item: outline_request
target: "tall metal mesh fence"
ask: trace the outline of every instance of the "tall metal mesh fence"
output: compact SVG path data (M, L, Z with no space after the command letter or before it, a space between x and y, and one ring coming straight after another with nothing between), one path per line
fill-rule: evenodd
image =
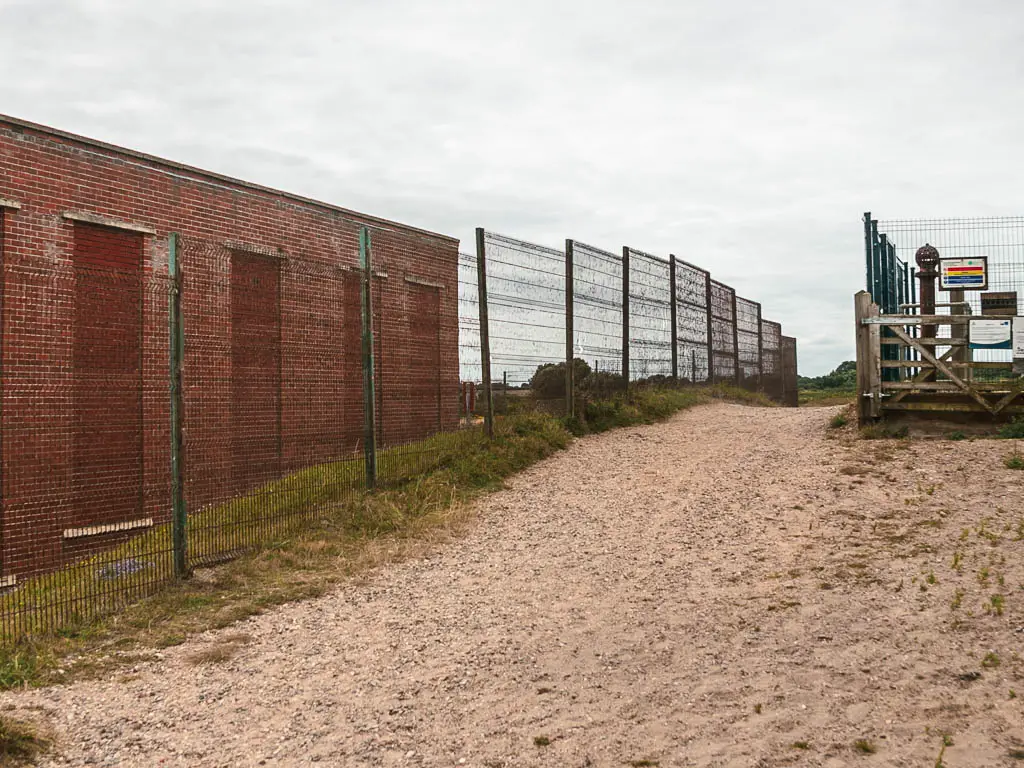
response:
M782 358L782 329L780 324L766 320L761 320L762 342L762 386L766 394L776 400L783 401L784 393L783 373L784 369Z
M710 290L710 275L707 271L676 259L676 336L679 376L693 383L707 382L711 376L709 338L709 316L708 301Z
M674 337L671 316L672 311L670 273L669 263L649 254L629 248L629 372L631 380L643 380L655 377L668 377L672 375L672 346Z
M623 303L622 284L623 278L622 257L579 242L573 241L573 306L574 356L582 359L596 371L621 375L622 349L622 309Z
M555 366L565 361L566 337L565 254L559 251L487 231L485 235L489 334L492 385L498 394L499 411L513 407L542 365ZM564 402L564 392L544 397L551 409L559 410Z
M737 378L738 364L736 334L735 291L731 288L712 279L711 286L712 346L713 380L717 382L735 382Z
M172 576L172 547L166 524L169 519L169 445L167 389L168 349L166 327L171 286L167 275L144 269L142 235L76 223L70 257L57 263L0 256L5 323L2 376L3 518L0 626L3 641L50 629L77 625L98 612L109 612L148 594ZM52 360L64 361L59 367L40 364Z
M988 257L989 292L1017 292L1016 315L1024 314L1024 217L989 217L909 220L899 219L868 221L887 242L899 263L911 265L908 278L911 288L903 293L908 296L914 288L916 250L927 244L935 247L942 258ZM973 350L973 359L977 361L1007 363L1012 361L1012 350ZM980 291L964 291L964 300L970 304L972 314L982 314ZM940 289L936 280L936 303L942 305L950 302L949 293ZM951 332L950 326L939 326L939 337L948 337ZM936 314L950 314L950 307L939 307ZM939 354L945 352L947 347L938 346ZM883 306L883 311L896 312L897 308L889 309ZM885 349L883 355L887 352L894 353L896 349ZM896 278L890 278L889 283L899 282ZM884 278L886 274L883 269L879 275ZM871 295L876 298L877 288Z
M736 301L736 318L738 353L738 360L740 368L741 385L755 388L760 386L761 370L761 309L760 304L737 296Z
M625 340L632 363L632 380L671 377L675 354L680 382L734 381L738 363L753 388L750 322L760 311L698 267L630 250L628 276L622 256L573 241L573 269L566 282L566 253L501 235L481 232L482 253L472 256L422 247L414 236L353 225L317 256L187 235L144 246L141 234L76 222L65 261L7 260L0 240L0 323L18 322L0 332L0 493L3 527L0 555L0 642L77 624L135 601L176 578L298 533L358 504L367 487L399 487L454 459L486 438L484 401L491 399L499 416L537 405L561 416L567 403L566 359L579 359L600 376L587 381L589 398L621 391ZM779 326L763 321L766 355L755 360L767 382L779 361ZM480 263L486 270L485 293L480 293ZM623 319L627 277L629 322ZM44 369L39 359L65 361ZM491 393L481 386L489 367Z

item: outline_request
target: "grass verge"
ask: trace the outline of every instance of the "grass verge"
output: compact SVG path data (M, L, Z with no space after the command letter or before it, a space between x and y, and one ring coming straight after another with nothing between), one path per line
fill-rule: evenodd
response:
M566 447L576 435L662 420L681 410L718 399L764 406L773 404L762 395L726 386L690 389L639 389L609 399L585 403L583 419L567 421L541 412L521 413L497 420L495 439L487 442L475 431L431 438L406 455L388 476L388 486L370 493L360 489L349 468L331 464L305 469L243 497L200 513L190 523L197 538L189 544L201 555L215 546L201 539L201 531L234 532L250 551L224 564L199 570L191 580L164 582L99 616L83 614L66 623L58 634L24 631L19 642L0 649L0 689L40 685L103 674L116 667L152 658L159 649L182 643L190 634L227 626L280 604L319 595L337 583L392 560L419 555L463 529L473 517L467 502L479 494L501 487L503 479ZM112 591L90 566L77 594L67 595L68 581L40 579L38 584L27 584L14 599L25 615L56 600L85 605ZM159 540L170 532L159 528L122 545L114 560L142 551L168 552ZM256 541L250 532L255 513L264 515ZM216 517L212 524L203 515Z
M30 724L13 719L5 715L0 715L0 765L5 766L31 765L38 756L50 748L50 740L39 732L37 728Z

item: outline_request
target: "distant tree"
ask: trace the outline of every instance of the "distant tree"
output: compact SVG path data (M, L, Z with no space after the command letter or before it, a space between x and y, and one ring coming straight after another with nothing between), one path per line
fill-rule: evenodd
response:
M803 389L826 390L832 389L843 390L855 389L856 385L856 361L844 361L828 374L817 377L798 377L798 386Z

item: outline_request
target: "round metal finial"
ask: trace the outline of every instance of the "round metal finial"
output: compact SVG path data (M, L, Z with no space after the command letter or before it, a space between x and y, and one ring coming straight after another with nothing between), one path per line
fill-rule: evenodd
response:
M919 267L925 270L931 271L938 263L940 259L940 254L936 248L926 243L923 247L919 248L916 253L915 259Z

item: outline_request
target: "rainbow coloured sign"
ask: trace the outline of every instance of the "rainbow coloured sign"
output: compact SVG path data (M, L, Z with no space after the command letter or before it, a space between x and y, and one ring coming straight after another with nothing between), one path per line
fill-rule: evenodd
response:
M987 257L975 257L971 258L948 258L940 259L940 290L987 290L988 283Z

